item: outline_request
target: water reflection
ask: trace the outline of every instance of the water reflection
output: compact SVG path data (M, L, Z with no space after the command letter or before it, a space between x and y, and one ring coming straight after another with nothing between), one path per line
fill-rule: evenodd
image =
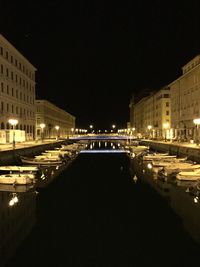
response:
M120 146L124 147L123 146L123 141L122 143L110 141L111 142L107 141L94 141L90 143L87 148L91 150L99 150L97 149L104 150L111 150L120 149Z
M191 235L193 239L200 243L200 205L199 200L200 190L195 186L197 182L185 181L177 181L172 180L160 179L157 172L154 172L152 168L149 163L143 162L141 158L136 158L131 160L131 168L135 170L137 175L143 183L147 183L160 195L165 198L167 202L170 206L182 220L183 225L186 231Z
M0 209L0 262L0 266L4 266L8 261L15 253L17 249L21 243L27 236L31 231L36 221L36 192L34 187L30 186L22 186L24 185L14 187L11 185L0 185L0 202L1 200Z

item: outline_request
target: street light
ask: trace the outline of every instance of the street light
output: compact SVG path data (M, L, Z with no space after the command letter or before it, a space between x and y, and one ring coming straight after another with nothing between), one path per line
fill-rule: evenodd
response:
M197 118L193 120L193 121L196 126L196 144L199 145L199 128L198 130L200 123L200 118Z
M15 149L15 133L14 129L15 131L15 127L18 123L18 120L16 119L10 119L8 120L9 124L13 125L12 126L13 132L13 149Z
M57 135L56 140L58 140L58 139L59 135L58 137L58 132L60 128L59 126L55 126L55 128L57 131Z
M41 140L43 143L44 133L44 129L46 125L43 123L40 124L41 132Z
M149 139L151 136L151 132L152 126L150 125L148 125L147 128L149 132Z
M89 126L91 130L90 132L92 132L93 126L92 124Z
M167 140L167 131L169 127L169 123L167 122L165 123L163 123L163 127L165 131L165 143Z

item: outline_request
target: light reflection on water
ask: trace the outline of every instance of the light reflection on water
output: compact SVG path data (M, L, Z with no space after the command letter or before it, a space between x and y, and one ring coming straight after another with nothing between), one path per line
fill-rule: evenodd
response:
M132 160L132 168L136 171L137 175L141 181L148 184L161 196L165 199L169 205L176 213L181 219L184 227L186 231L190 234L192 238L200 244L200 203L199 198L200 190L195 190L190 188L196 188L196 182L186 181L177 181L175 180L167 181L159 179L157 173L153 173L152 168L148 168L148 163L143 162L141 159L136 158Z
M41 171L36 175L36 183L28 185L18 185L14 186L12 185L0 184L0 219L1 217L0 226L0 265L1 267L5 266L9 259L13 257L17 249L26 237L30 234L36 223L36 198L39 192L36 190L50 184L68 165L58 166L43 167Z

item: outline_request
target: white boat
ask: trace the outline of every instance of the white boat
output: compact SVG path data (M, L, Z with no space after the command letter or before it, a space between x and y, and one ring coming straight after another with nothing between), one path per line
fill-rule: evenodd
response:
M168 158L164 159L166 158L159 160L152 160L152 165L158 167L166 167L171 166L173 169L174 164L176 166L179 164L186 164L185 162L187 159L187 157L183 158Z
M181 172L180 172L176 175L176 179L179 180L194 181L200 179L200 171L198 170L194 170L196 171Z
M35 185L30 183L31 184L16 185L18 186L16 186L12 184L0 184L0 191L3 192L10 192L15 193L13 192L20 193L24 193L29 191L35 188Z
M179 163L171 164L167 166L164 167L164 168L166 175L169 175L173 173L186 172L191 172L195 170L200 170L200 164L191 164L186 162L184 163Z
M43 159L33 158L22 157L21 155L21 161L24 163L36 165L58 165L63 163L63 161L61 160L53 160L45 159L47 160Z
M12 171L23 172L34 172L38 171L38 167L34 166L0 166L0 171L7 171L14 172Z
M0 175L0 184L9 184L22 185L29 184L33 183L34 180L32 179L35 177L30 178L30 174L19 175L15 174L7 174L3 175Z
M151 155L145 155L143 156L143 160L161 160L165 161L170 160L174 158L176 158L176 156L174 155L167 155L157 154L153 154Z

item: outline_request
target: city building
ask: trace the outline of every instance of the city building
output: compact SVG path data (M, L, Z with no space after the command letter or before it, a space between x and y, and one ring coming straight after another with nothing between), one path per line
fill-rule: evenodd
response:
M25 139L30 140L34 139L35 133L35 73L36 69L20 52L1 35L0 36L0 126L2 139L0 139L0 142L9 142L10 138L9 136L11 132L12 127L20 131L20 130L25 132ZM13 119L17 122L15 126L9 123L9 119ZM7 138L3 138L4 135Z
M170 92L170 88L167 86L156 92L151 93L150 95L143 98L139 101L135 103L133 96L129 105L131 114L130 113L131 123L131 128L134 128L135 134L141 137L151 138L158 139L167 139L171 138L172 131L171 128L171 118L170 120L171 113Z
M66 137L70 135L75 128L75 117L67 112L48 101L46 100L36 100L36 137L37 139L48 138Z
M182 68L182 75L177 79L169 84L171 95L171 107L172 105L171 114L171 120L173 131L174 139L185 140L195 139L195 135L198 135L198 124L194 125L194 119L200 118L200 55L198 55L195 57L185 65Z

